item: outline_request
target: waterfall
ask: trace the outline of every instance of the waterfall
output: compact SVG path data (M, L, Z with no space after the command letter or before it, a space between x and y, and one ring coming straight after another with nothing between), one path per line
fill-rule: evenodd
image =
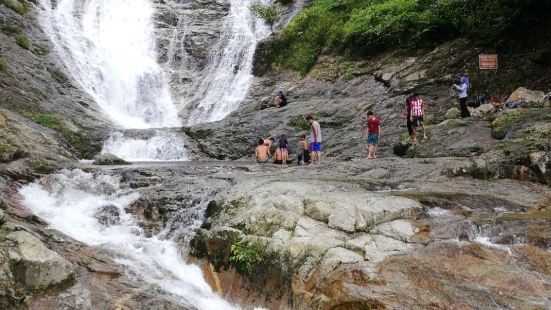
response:
M130 272L150 283L157 285L167 292L178 296L183 308L190 309L231 309L235 308L214 293L204 279L199 267L185 262L174 242L157 236L146 237L142 231L133 215L126 212L126 208L140 197L138 193L121 190L118 177L103 175L95 175L78 170L66 171L56 174L50 175L39 182L25 186L19 191L23 198L23 204L34 213L45 220L53 228L91 246L101 247L109 250L116 254L116 262L126 266ZM116 216L108 223L99 221L106 207L110 214Z
M177 127L181 125L176 107L172 100L168 84L156 59L156 49L153 20L154 9L149 0L59 0L54 7L51 0L40 0L41 8L40 23L53 43L56 51L72 76L87 93L91 95L105 113L117 124L126 129L135 129ZM180 152L177 158L170 157L165 154L151 159L158 160L180 159L185 156L182 141L173 141L174 154ZM145 143L154 149L158 149L162 146ZM167 140L161 138L154 140L160 142ZM123 157L125 154L114 154ZM126 142L126 146L134 144Z
M230 0L230 9L223 28L222 36L217 44L212 50L209 63L202 78L196 84L194 90L195 94L188 104L194 107L186 121L190 125L221 120L237 108L239 104L246 96L252 80L252 69L254 53L258 42L270 33L269 28L261 21L253 15L249 8L255 0Z

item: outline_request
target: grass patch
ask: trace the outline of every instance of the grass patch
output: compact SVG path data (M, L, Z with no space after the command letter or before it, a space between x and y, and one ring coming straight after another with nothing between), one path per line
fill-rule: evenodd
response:
M58 130L62 129L60 121L55 117L50 115L38 113L27 111L26 111L22 113L22 115L36 123L54 130Z
M7 62L4 58L0 57L0 72L5 72L7 69Z
M54 80L61 84L65 84L67 81L68 80L66 76L60 71L56 69L50 68L47 69L48 72Z
M11 9L17 13L21 15L23 15L28 11L28 7L22 2L18 0L3 0L3 2L7 7Z
M501 140L505 138L507 134L516 123L521 119L519 111L513 111L508 113L504 113L497 118L492 122L492 127L491 134L493 138Z
M81 133L65 131L64 136L69 143L81 154L84 154L86 150L90 143L89 138L84 135Z
M2 27L2 32L8 35L13 35L22 33L21 32L21 28L14 24L7 24Z
M305 117L300 116L296 116L289 121L288 125L296 129L301 130L309 130L311 126L310 125L306 120Z
M30 47L30 42L27 37L26 37L22 35L18 35L17 37L16 35L16 43L22 48L28 50Z

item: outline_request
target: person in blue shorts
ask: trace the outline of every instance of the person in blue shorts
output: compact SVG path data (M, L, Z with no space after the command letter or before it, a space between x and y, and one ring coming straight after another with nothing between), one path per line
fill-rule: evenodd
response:
M306 119L309 124L311 128L310 133L310 140L311 160L311 164L315 164L317 159L318 165L321 161L321 148L322 138L320 124L315 120L313 116L309 115Z
M380 120L376 117L372 111L367 112L368 119L365 128L364 137L367 138L368 145L367 154L367 159L373 159L377 158L377 147L381 130L381 124Z

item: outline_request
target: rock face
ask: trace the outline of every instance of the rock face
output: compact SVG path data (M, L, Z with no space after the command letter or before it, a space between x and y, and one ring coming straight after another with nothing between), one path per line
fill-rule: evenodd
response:
M21 231L17 231L9 234L6 239L14 243L14 247L8 252L15 285L28 290L44 289L54 285L60 284L68 280L74 275L75 269L71 264L57 253L50 250L38 239L27 232Z
M95 157L94 160L93 164L96 165L126 165L131 164L114 155L109 153L104 153L106 154L100 154Z
M9 2L22 4L26 9L19 13L5 5L0 5L0 58L3 64L0 74L0 161L6 165L5 174L13 175L29 168L34 170L38 167L59 167L76 158L90 158L98 152L102 140L106 138L112 126L94 102L66 72L64 67L53 50L52 44L48 39L38 23L39 8L35 3L28 1L14 1Z

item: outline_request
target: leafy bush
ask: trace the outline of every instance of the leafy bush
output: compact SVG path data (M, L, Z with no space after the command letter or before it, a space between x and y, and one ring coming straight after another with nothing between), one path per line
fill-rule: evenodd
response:
M273 31L273 26L276 22L280 20L282 13L278 6L274 4L270 5L266 5L259 2L255 2L250 6L250 10L257 16L265 21L269 25L271 30Z
M25 14L28 10L27 6L25 4L18 0L3 0L3 3L8 7L13 10L17 13L21 15Z
M21 33L21 29L16 25L12 24L7 24L2 27L2 32L9 35L17 34Z
M324 53L343 54L356 57L364 57L383 52L392 48L408 48L425 45L430 46L458 36L470 37L490 45L515 37L523 39L529 28L534 38L549 36L544 26L550 23L545 12L551 11L551 1L537 0L531 1L511 0L313 0L310 6L297 15L288 25L277 39L273 68L288 67L304 74L314 65L319 54Z
M22 35L18 35L17 37L16 35L16 43L21 47L28 50L30 47L30 43L27 37L26 37Z
M266 246L258 243L240 241L231 245L231 250L230 261L236 268L238 272L242 274L247 276L251 276L253 271L254 267L261 264L265 262L266 256Z
M310 124L306 121L305 117L301 116L296 116L289 121L288 125L296 129L303 130L307 130L311 128Z
M5 59L1 57L0 58L0 72L2 72L6 71L7 67L7 63Z

